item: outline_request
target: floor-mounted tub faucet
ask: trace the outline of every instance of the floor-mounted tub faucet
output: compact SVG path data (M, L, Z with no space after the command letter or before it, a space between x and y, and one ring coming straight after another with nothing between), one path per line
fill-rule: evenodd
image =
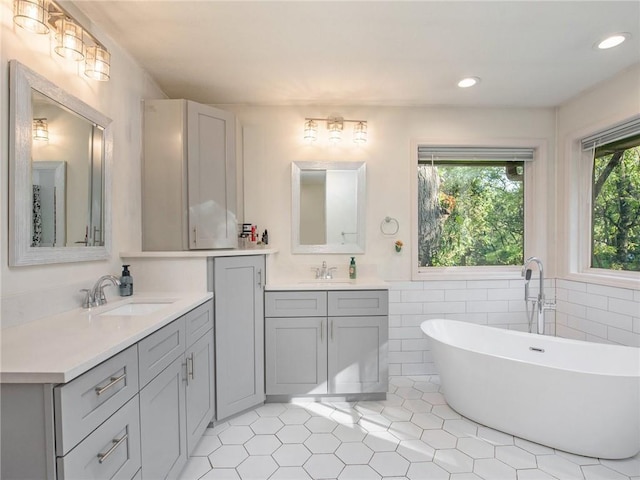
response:
M527 319L528 319L531 332L531 323L533 312L532 310L530 318L528 308L528 302L531 301L535 309L537 309L537 333L543 335L545 330L544 314L545 310L555 309L555 303L546 301L544 290L544 270L542 261L538 258L532 256L527 259L524 264L520 275L525 278L525 304L527 308ZM529 297L529 282L531 278L532 270L528 268L531 263L535 263L537 265L539 272L539 291L537 297Z

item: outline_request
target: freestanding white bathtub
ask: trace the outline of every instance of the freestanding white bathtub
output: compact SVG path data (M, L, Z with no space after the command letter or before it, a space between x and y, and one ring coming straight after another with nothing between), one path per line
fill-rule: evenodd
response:
M446 401L457 412L481 424L554 448L584 456L612 459L629 458L640 451L640 348L600 344L518 332L451 320L438 320L423 321L421 328L427 336L440 375Z

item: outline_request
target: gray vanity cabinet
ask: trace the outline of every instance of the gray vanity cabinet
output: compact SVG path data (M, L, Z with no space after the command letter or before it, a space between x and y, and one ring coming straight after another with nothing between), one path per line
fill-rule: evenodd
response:
M236 200L236 119L232 113L209 106L181 99L145 100L144 135L144 150L142 184L142 238L143 250L175 250L233 248L237 246Z
M279 394L327 394L327 352L326 317L294 317L292 318L265 318L266 367L266 395Z
M214 359L214 344L212 332L210 329L207 334L203 336L187 349L185 356L186 362L186 418L188 454L191 455L207 427L214 417L215 413L215 382Z
M213 301L208 300L165 326L70 381L60 385L22 383L1 385L1 446L0 479L92 480L120 479L129 480L153 480L177 478L215 412L214 375Z
M329 317L329 323L328 364L329 392L339 394L387 392L388 383L387 348L388 330L388 321L386 316L363 316L359 317Z
M387 348L388 334L388 292L384 290L355 290L351 291L269 291L265 297L265 322L266 394L271 395L338 394L385 393L388 386Z
M216 401L217 421L264 402L264 300L265 258L263 254L253 256L217 257L208 259L210 289L214 292L215 308Z
M142 479L155 479L178 478L188 458L189 452L193 450L205 429L214 416L213 337L213 311L211 302L207 302L139 342L140 372L143 387L140 393L140 419L142 446Z
M182 357L178 357L147 385L143 389L140 393L140 415L142 454L142 479L156 479L177 478L187 461L186 422L186 414L185 391L183 377L184 370Z

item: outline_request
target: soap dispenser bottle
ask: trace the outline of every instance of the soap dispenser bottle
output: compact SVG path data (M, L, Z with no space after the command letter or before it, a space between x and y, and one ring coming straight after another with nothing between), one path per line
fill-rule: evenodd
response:
M355 257L351 257L351 260L349 266L349 277L351 280L355 280L356 278L356 266Z
M123 269L122 274L120 278L120 287L119 285L120 296L131 296L133 293L133 280L128 269L129 265L123 265Z

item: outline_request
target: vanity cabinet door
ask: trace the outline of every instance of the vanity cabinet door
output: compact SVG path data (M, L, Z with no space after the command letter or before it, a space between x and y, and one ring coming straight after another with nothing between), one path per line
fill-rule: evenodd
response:
M189 249L232 248L237 247L236 196L236 138L236 127L234 114L209 106L187 100L187 123L188 127L187 144L188 160L189 242Z
M187 410L186 415L187 439L188 453L191 454L208 425L213 420L215 412L214 341L213 330L210 330L186 350L186 406Z
M142 479L147 480L157 480L171 478L177 478L187 461L186 426L185 381L183 377L184 365L184 357L180 356L141 390L140 395L140 413L142 468Z
M206 105L181 99L156 99L145 101L145 116L143 124L144 152L142 166L142 240L143 250L151 251L223 248L233 248L237 246L236 153L236 120L234 114Z
M360 317L329 317L328 367L329 393L353 393L386 392L388 385L387 349L388 331L388 316L362 316Z
M220 420L264 402L264 298L265 260L263 255L219 258L214 258L212 275L215 307L216 401L217 414L216 419Z
M285 394L327 394L327 346L326 317L299 317L297 318L266 318L265 323L266 395Z

